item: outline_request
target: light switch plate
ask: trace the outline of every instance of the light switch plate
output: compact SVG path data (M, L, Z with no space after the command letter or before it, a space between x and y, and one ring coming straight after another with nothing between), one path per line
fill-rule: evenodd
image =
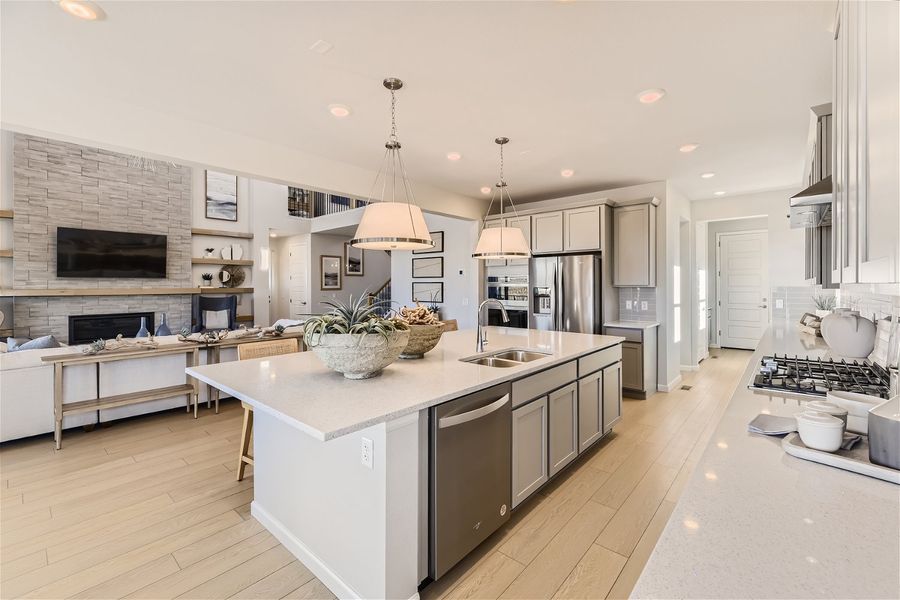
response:
M632 310L632 307L633 305L631 300L626 300L625 302L626 310Z
M641 301L641 310L643 311L647 311L648 309L648 302L646 301Z
M778 309L783 309L784 307L784 299L779 298L775 300L775 308Z

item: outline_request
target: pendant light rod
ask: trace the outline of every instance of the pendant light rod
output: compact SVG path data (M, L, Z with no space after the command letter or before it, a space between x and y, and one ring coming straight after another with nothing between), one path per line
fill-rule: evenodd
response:
M504 193L513 210L513 214L518 218L517 211L509 193L508 186L504 174L504 147L510 140L506 137L497 137L494 141L499 147L499 180L495 186L488 209L483 219L482 230L472 256L480 260L495 259L518 259L530 257L531 253L529 245L521 229L505 225L502 218L499 227L487 227L487 218L491 213L491 209L498 190L501 218L504 212Z

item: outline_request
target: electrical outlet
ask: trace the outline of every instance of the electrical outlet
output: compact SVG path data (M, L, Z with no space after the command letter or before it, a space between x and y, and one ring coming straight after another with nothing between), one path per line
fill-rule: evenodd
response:
M461 299L461 305L464 306L468 306L469 302L467 297L465 297Z
M361 454L360 459L362 465L370 469L373 469L373 441L368 438L362 438L361 443Z
M632 310L632 307L633 305L631 300L626 300L625 303L626 310Z
M647 311L648 309L648 302L646 301L641 301L641 310L643 311Z

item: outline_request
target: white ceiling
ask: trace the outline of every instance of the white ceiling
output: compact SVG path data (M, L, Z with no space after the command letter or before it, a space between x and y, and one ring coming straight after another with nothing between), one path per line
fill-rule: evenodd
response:
M108 19L93 23L77 21L48 1L1 3L3 71L39 70L58 85L62 98L68 88L97 98L132 103L374 170L379 164L389 123L389 95L380 85L384 76L398 76L408 83L399 94L399 132L411 178L472 197L496 179L496 135L508 135L507 176L514 199L538 199L668 178L691 199L709 198L717 189L736 194L800 184L810 106L830 100L830 32L834 2L350 2L101 2ZM669 94L656 105L641 105L634 98L639 90L664 87ZM333 102L352 106L352 117L336 121L325 108ZM335 46L324 56L307 50L319 38ZM679 145L690 142L701 143L693 154L678 153ZM450 163L447 151L460 151L464 159ZM575 177L562 179L561 168L575 169ZM717 173L712 180L698 177L706 170Z

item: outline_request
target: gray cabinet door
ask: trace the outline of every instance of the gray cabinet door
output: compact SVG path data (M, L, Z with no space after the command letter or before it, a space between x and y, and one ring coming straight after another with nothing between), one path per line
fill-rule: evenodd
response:
M603 432L602 413L602 400L603 386L602 371L581 378L578 382L578 431L579 451L584 451L602 436Z
M600 206L590 206L574 209L568 209L564 211L564 250L568 252L581 250L588 251L595 251L601 249Z
M503 227L504 224L503 219L498 218L494 219L489 219L485 221L484 226L485 229L492 228L496 228ZM489 259L484 261L485 266L505 266L508 262L504 259Z
M643 364L643 357L642 344L627 341L622 343L622 386L628 389L644 391Z
M533 215L532 220L532 251L537 254L544 253L555 253L563 251L563 211L556 211L554 212L544 213Z
M655 262L655 208L648 204L626 206L613 209L613 286L644 287L656 287Z
M621 419L622 409L622 363L618 362L603 369L603 394L602 398L603 410L603 429L604 433L612 429L613 425Z
M531 215L526 215L524 216L508 218L505 221L507 227L516 228L521 230L528 244L529 248L531 248ZM509 259L507 262L508 265L523 265L527 266L529 263L529 259L525 258L521 259Z
M577 455L579 450L578 437L578 403L577 386L574 382L548 395L549 422L549 475L553 476L573 460Z
M548 432L548 400L545 396L512 411L512 443L513 447L512 468L512 507L516 507L549 479L547 464Z

